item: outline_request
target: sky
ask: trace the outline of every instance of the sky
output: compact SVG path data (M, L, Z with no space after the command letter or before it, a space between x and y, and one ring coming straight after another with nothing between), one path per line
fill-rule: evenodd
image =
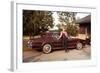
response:
M77 13L76 17L76 21L79 17L80 19L85 17L89 15L89 13Z

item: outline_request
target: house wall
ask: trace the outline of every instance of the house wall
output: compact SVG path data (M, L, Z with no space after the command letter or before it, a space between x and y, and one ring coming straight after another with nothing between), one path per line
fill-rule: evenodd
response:
M82 39L86 39L87 38L91 35L91 28L90 23L83 23L79 24L79 33L78 37Z

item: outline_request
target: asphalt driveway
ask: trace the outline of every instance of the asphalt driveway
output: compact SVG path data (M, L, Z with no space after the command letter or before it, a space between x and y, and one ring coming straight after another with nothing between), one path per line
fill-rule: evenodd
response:
M33 49L27 48L27 50L23 50L23 62L38 62L51 61L61 61L74 60L86 60L91 58L91 49L90 45L86 45L82 50L72 49L68 52L65 52L65 50L55 50L53 51L49 54L45 54L41 51L38 51Z

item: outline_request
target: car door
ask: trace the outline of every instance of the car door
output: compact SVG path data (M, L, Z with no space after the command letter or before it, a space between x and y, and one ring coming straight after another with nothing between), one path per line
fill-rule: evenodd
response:
M58 39L59 35L59 33L53 33L52 35L53 41L54 42L52 42L55 49L60 49L62 47L62 43L61 39Z

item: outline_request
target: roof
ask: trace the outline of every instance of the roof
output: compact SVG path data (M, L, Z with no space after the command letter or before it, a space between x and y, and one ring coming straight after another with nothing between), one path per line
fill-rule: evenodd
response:
M80 23L78 24L83 23L91 23L91 15L89 15L85 17L76 21L76 23Z

